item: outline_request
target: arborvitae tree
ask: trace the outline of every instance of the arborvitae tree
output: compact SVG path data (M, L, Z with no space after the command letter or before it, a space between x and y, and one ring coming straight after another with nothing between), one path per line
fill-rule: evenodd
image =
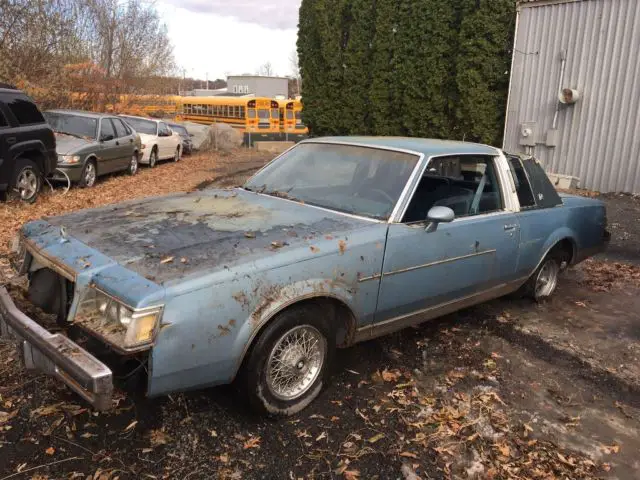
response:
M373 40L373 49L371 65L371 81L370 96L372 128L377 135L400 135L402 123L398 106L400 82L398 78L396 49L397 45L396 37L398 30L398 0L376 0L376 11L375 34Z
M501 139L507 95L516 4L511 0L302 0L298 46L303 86L304 117L313 135L346 134L407 135L414 136L467 139L499 144Z
M499 145L502 141L511 61L511 52L515 21L513 0L467 0L460 31L456 81L459 97L457 104L457 118L459 125L467 140Z
M403 124L402 132L410 136L433 137L447 137L449 124L448 118L449 104L447 85L450 80L449 72L456 34L451 29L454 15L450 0L415 0L411 2L401 2L399 9L399 27L397 37L397 80L400 97L397 110Z
M343 134L372 134L371 104L369 100L369 90L374 71L372 67L373 38L375 30L376 0L351 0L350 5L350 27L343 57L344 75L340 109L344 126Z

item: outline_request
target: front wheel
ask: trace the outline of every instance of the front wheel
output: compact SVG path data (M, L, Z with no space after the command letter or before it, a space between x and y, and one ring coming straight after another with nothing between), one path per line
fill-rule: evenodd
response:
M335 351L335 337L332 333L329 321L318 306L294 306L281 313L267 326L253 346L243 369L243 381L249 403L258 413L279 416L289 416L299 412L305 408L317 397L328 380Z
M149 159L149 168L153 168L156 166L158 159L158 154L156 149L155 148L151 151Z
M96 182L97 178L97 172L96 165L94 160L90 160L85 163L82 173L80 181L80 186L84 188L90 188L94 186Z
M176 149L174 156L174 162L179 162L181 159L181 150L179 146Z

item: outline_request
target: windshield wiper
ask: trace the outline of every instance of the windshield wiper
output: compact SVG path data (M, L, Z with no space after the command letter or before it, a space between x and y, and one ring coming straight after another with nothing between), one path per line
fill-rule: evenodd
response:
M78 138L83 139L86 137L83 137L80 135L68 132L55 130L53 131L58 134L62 134L75 137Z

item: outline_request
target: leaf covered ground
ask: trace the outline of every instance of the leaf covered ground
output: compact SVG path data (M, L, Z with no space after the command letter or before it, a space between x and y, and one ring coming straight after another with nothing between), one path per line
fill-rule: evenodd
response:
M566 273L557 296L545 305L534 305L527 300L502 299L339 352L333 381L320 398L298 416L282 420L267 420L251 415L232 386L150 399L135 394L118 392L113 412L97 414L55 380L23 371L12 344L0 343L0 480L12 478L113 480L133 478L166 479L254 478L315 479L392 479L469 478L473 479L640 478L640 388L636 369L640 352L640 325L636 316L640 308L640 269L630 263L597 259ZM232 173L255 167L267 160L245 152L231 157L187 158L183 164L167 164L134 178L112 177L91 191L74 189L63 197L60 191L45 196L34 206L0 205L0 225L10 224L2 233L1 244L25 220L134 197L193 189L224 174L222 185L239 182L243 175ZM12 287L22 309L39 316L20 296L20 283Z

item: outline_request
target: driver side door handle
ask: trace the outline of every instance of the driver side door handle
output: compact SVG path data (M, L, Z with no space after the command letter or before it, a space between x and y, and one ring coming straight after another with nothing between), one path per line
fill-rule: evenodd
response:
M511 232L517 230L518 226L517 224L507 224L504 226L504 230L507 232Z

